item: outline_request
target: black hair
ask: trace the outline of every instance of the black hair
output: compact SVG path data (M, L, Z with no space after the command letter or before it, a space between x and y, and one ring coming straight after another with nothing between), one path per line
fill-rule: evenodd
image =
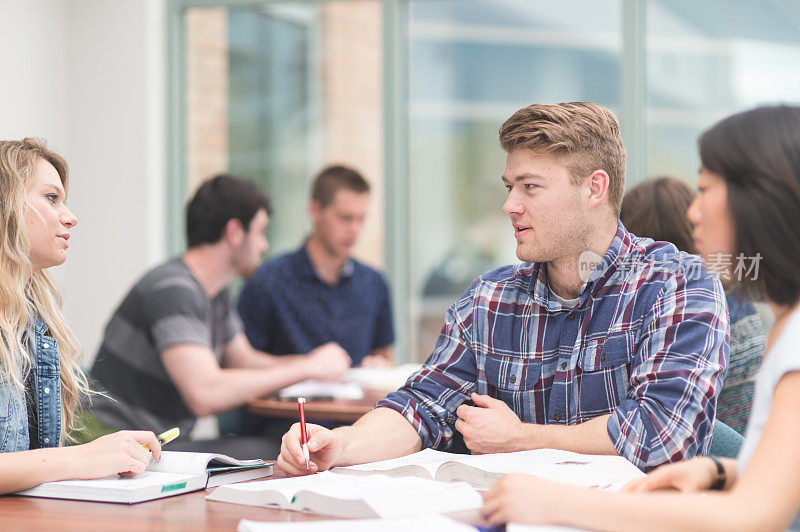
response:
M227 174L219 174L203 182L187 205L186 212L186 221L187 247L191 248L205 244L212 244L219 241L229 220L238 219L246 230L258 211L262 209L271 214L271 205L268 197L253 183L244 179Z
M741 254L749 259L760 255L758 277L745 279L742 286L749 295L765 297L779 305L794 306L800 296L800 185L800 106L778 105L758 108L736 114L724 119L702 134L698 142L702 167L723 177L727 185L728 207L735 224L735 256Z

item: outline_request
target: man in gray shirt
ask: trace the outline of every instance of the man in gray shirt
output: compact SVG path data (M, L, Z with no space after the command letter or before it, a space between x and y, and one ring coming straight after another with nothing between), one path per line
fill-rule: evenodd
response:
M349 368L350 360L344 349L333 343L325 344L305 354L276 357L254 349L243 333L241 322L229 302L228 285L238 275L248 277L256 270L268 245L265 235L270 210L269 201L253 183L226 175L219 175L204 183L187 206L187 231L188 249L184 254L154 268L135 284L109 321L102 344L91 371L92 382L109 396L94 398L90 409L96 418L89 423L108 430L129 429L151 430L157 433L176 426L187 436L198 417L224 412L240 406L248 401L304 379L337 379ZM277 439L271 444L264 439L238 440L221 439L207 442L180 441L170 445L172 449L213 451L237 455L269 456L278 449Z

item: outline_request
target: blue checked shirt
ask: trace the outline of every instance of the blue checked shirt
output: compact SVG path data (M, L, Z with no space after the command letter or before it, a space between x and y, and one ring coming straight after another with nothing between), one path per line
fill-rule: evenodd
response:
M671 244L633 236L621 224L611 245L582 288L577 306L571 309L558 302L549 291L545 264L525 263L495 269L480 276L448 311L435 349L419 372L413 375L401 389L388 395L376 405L399 411L419 433L424 447L448 449L452 440L457 407L468 401L472 392L489 395L505 402L525 423L574 425L608 413L607 432L618 453L643 470L709 452L717 401L728 360L728 321L725 295L719 280L707 272L699 258L679 251Z

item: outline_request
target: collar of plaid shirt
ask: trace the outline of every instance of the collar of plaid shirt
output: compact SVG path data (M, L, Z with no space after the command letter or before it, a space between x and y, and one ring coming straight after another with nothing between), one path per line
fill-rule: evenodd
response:
M616 272L619 265L623 263L631 244L631 236L620 221L618 221L617 231L608 250L587 276L587 280L580 291L578 303L575 308L581 308L589 297L596 297L600 292L605 284ZM546 263L533 263L528 291L535 302L553 312L569 310L551 296L547 276Z

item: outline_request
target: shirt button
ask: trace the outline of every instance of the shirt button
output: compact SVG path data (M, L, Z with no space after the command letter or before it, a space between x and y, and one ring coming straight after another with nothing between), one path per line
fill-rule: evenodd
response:
M49 343L45 342L41 345L46 349L49 348Z
M606 355L605 354L601 354L600 360L603 361L607 360L606 359Z
M574 320L575 318L575 314L573 313L571 313L567 315L567 319L570 320Z
M50 392L50 391L49 387L45 387L43 391L44 391L45 394L49 394Z
M564 361L561 365L561 369L564 370L567 368L567 363L565 362Z
M554 419L556 421L560 421L561 417L560 414L555 414Z
M516 377L517 376L513 375L509 379L512 384L516 382Z
M50 441L49 438L44 438L44 440L43 440L45 444L49 444Z

